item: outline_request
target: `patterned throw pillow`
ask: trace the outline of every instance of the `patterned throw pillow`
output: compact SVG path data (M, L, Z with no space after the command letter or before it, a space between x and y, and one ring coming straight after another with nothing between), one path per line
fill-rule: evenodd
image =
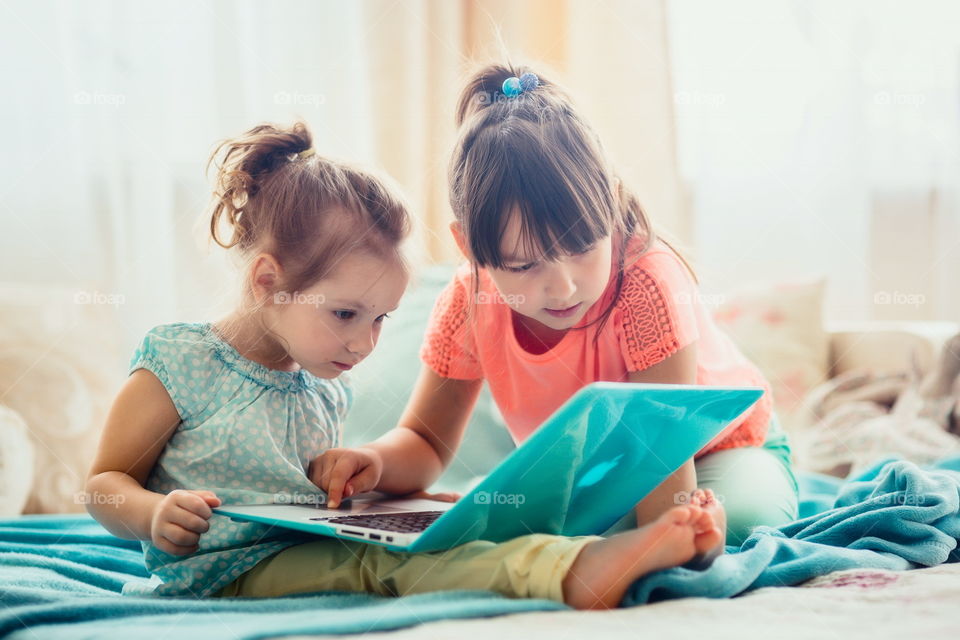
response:
M714 310L714 318L718 326L727 333L749 359L758 366L771 383L776 410L786 428L793 427L800 418L802 401L809 391L827 378L829 373L829 335L823 326L822 315L825 279L811 282L785 283L770 287L745 289L724 297L723 303Z

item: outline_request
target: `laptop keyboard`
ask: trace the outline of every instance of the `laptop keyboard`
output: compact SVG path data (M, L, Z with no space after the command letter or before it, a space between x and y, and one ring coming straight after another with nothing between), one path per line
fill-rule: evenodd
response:
M329 518L310 518L314 520L323 520L328 523L359 526L404 533L417 533L423 531L445 512L441 511L426 511L422 512L416 512L393 514L386 514L354 515Z

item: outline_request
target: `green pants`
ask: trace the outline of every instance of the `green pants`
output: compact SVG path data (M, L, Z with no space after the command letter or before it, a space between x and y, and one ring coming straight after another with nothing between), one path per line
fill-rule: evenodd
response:
M777 526L798 518L798 484L792 468L791 453L787 437L775 413L771 418L770 427L763 447L743 447L717 451L695 460L698 488L711 488L723 506L727 517L727 545L740 546L756 525ZM636 514L632 510L603 534L610 535L636 526Z
M290 547L262 561L211 597L274 597L296 593L324 591L362 591L392 596L456 589L492 590L509 597L540 598L564 602L563 581L583 547L592 542L602 540L599 536L564 537L544 534L530 534L497 544L485 541L474 541L444 551L413 553L394 552L380 546L333 538L324 538Z

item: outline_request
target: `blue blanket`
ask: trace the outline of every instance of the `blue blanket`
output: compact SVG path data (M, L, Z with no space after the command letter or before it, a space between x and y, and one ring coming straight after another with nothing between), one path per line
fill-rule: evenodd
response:
M400 628L438 619L481 617L526 611L564 609L563 604L542 600L509 599L489 592L455 591L391 598L360 594L324 593L269 599L170 599L118 595L125 581L147 578L139 543L115 538L87 515L65 516L26 516L0 522L0 637L33 638L55 635L63 639L83 637L152 637L174 625L173 637L253 638L300 633L352 633ZM960 560L960 456L924 469L905 461L883 460L858 476L844 481L810 474L801 474L801 519L779 528L758 527L739 549L732 547L705 572L678 568L657 572L637 581L625 599L624 606L686 596L729 597L760 587L795 584L832 571L851 568L880 568L900 570Z

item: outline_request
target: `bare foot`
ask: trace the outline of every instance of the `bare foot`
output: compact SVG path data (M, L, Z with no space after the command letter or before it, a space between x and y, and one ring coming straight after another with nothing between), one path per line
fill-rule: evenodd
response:
M716 547L722 539L721 530L717 528L711 512L698 505L690 504L670 508L655 521L640 528L624 532L586 545L580 552L563 581L564 601L576 609L608 609L618 606L626 591L635 580L651 572L681 565L699 554L703 554Z
M710 566L717 557L725 553L726 533L726 517L724 509L711 489L698 489L691 492L690 497L691 503L699 506L712 515L715 524L721 533L720 539L714 548L694 556L692 560L684 565L688 568L702 570Z

